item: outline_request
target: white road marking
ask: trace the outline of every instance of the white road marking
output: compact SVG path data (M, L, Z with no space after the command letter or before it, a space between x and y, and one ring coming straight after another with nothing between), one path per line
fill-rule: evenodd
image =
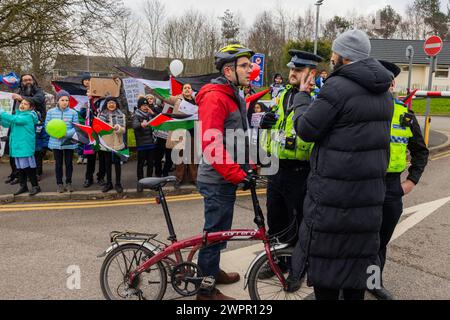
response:
M251 263L258 254L264 250L263 244L257 244L251 246L231 251L225 252L221 255L221 267L228 272L238 272L241 276L241 281L233 285L219 286L220 290L225 294L240 300L249 300L249 296L248 289L244 291L244 276ZM397 227L392 238L391 242L397 239L409 230L421 222L426 218L450 201L450 197L418 205L404 210L404 215L408 217L401 222ZM302 287L299 292L303 299L313 293L313 288Z
M410 208L404 210L404 215L409 215L409 217L405 219L400 223L398 225L392 237L391 242L395 240L429 216L450 201L450 197L449 197L423 204Z

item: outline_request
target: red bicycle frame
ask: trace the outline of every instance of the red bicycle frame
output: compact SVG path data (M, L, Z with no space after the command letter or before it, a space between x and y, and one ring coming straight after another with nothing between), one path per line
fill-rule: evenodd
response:
M171 260L177 263L182 263L183 259L180 251L187 248L193 248L188 257L187 262L191 262L196 252L201 248L229 241L263 241L269 264L272 269L279 280L283 287L286 287L286 281L279 267L274 261L271 249L270 240L267 236L264 218L256 193L256 187L251 187L251 192L255 216L255 222L259 229L255 230L233 230L210 233L205 232L203 235L198 235L181 241L177 241L164 193L163 194L162 187L158 187L159 198L157 202L161 203L164 212L170 235L169 240L173 243L137 267L138 268L129 274L129 283L133 283L134 279L140 274L146 271L153 265L165 259L174 254L177 261Z

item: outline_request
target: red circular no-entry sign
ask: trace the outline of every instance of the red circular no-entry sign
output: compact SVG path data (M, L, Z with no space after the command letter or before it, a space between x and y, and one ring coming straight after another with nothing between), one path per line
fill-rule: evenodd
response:
M424 50L427 55L431 57L438 55L441 51L443 47L443 43L442 39L438 36L430 36L425 42L424 46Z

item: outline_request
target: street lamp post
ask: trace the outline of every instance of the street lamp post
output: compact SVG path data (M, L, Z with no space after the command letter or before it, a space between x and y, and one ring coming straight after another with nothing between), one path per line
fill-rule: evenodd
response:
M319 17L320 7L323 3L324 0L319 0L314 4L317 6L316 19L315 37L314 46L314 54L317 54L318 47L318 43L319 25Z

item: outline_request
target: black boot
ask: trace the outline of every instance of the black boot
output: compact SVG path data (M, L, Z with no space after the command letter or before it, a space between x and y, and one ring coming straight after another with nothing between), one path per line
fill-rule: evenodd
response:
M34 186L29 194L29 196L34 196L41 192L41 188L38 186Z
M102 191L104 193L110 192L109 191L114 189L113 185L111 184L113 183L108 182L110 183L106 183L103 188Z
M120 194L123 193L123 188L121 184L120 183L116 183L115 188L116 192Z
M16 178L11 175L9 176L8 176L6 180L4 182L5 184L9 184Z
M27 178L25 170L21 169L18 174L19 175L19 179L20 187L14 194L14 196L16 196L22 194L23 194L29 191L27 185Z

